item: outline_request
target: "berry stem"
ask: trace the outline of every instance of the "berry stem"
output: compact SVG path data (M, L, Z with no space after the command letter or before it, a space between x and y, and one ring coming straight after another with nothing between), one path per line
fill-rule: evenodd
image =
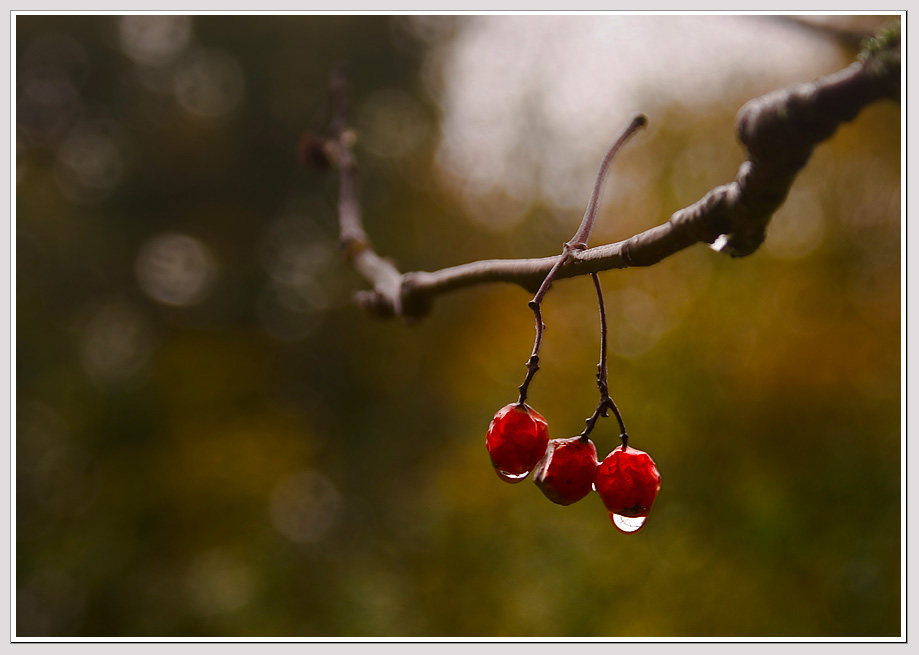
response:
M527 397L528 387L539 368L538 361L545 325L542 320L541 304L559 270L568 260L574 252L585 250L597 216L600 197L612 160L628 139L640 128L647 124L647 118L641 114L637 114L608 150L602 162L583 218L575 234L570 241L564 244L562 251L544 279L532 300L528 304L535 316L536 332L532 353L526 365L527 373L523 382L518 388L519 393L518 406L523 406ZM605 317L602 307L602 293L601 295L601 328L603 332L601 362L604 367L603 376L605 389ZM619 418L619 412L610 398L607 406L602 402L603 392L601 388L601 404L597 409L606 415L605 407L610 407ZM599 285L598 277L593 273L595 284ZM621 431L625 434L624 425Z
M608 410L612 410L620 426L620 437L624 449L627 445L628 435L621 413L617 406L609 394L608 387L607 354L607 339L608 335L604 300L598 274L590 273L597 293L600 318L600 334L601 338L600 353L600 360L598 364L597 380L600 399L596 409L591 417L587 419L585 428L580 437L583 441L587 440L600 416L608 416Z
M600 319L600 359L598 366L597 380L601 396L608 395L607 345L607 338L608 334L604 299L600 282L599 277L597 273L591 273L591 277L597 294Z
M518 387L519 393L518 405L522 406L525 402L529 385L539 368L538 364L539 356L545 325L542 320L541 309L541 303L547 292L557 272L567 260L571 252L570 246L566 243L557 261L546 276L534 297L528 304L534 313L536 326L536 333L533 350L527 364L527 374L522 384Z

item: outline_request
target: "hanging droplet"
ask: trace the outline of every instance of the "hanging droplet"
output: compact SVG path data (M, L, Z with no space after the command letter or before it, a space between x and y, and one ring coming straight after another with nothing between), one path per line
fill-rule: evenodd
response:
M717 252L723 252L726 248L730 239L730 235L726 234L721 234L708 246Z
M530 471L526 471L520 474L512 474L502 470L494 466L495 473L504 481L510 483L515 483L519 482L523 480L529 475Z
M634 533L640 530L647 520L647 516L629 517L610 512L609 515L611 520L617 529L624 533L629 534Z

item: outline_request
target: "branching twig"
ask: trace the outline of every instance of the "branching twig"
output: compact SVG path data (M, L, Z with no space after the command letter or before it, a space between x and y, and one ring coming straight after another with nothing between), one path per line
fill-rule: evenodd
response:
M539 353L545 328L541 314L541 304L558 272L573 254L586 248L596 220L600 198L612 160L628 139L639 129L648 123L644 115L637 115L609 149L602 162L584 215L578 229L572 239L564 244L562 252L543 280L533 299L528 303L535 315L536 335L532 353L526 365L527 374L522 384L518 387L519 393L518 405L524 405L529 385L538 370Z
M327 144L341 177L340 225L342 250L355 269L374 286L372 291L357 292L356 303L378 316L398 316L410 321L425 316L437 295L472 285L508 281L537 294L541 283L555 266L553 277L558 279L632 266L649 266L695 243L718 243L719 250L734 257L750 255L762 244L769 219L784 201L798 172L803 168L816 145L830 137L841 123L852 120L864 107L883 98L900 100L900 56L899 31L892 31L872 44L860 61L830 76L767 94L744 105L737 115L737 131L749 154L732 182L715 188L694 204L674 213L667 222L617 243L571 252L564 258L557 256L535 259L477 261L436 271L400 273L395 265L374 253L361 226L356 189L356 167L350 151L353 139L346 125L347 111L343 71L336 71L333 83L333 139Z

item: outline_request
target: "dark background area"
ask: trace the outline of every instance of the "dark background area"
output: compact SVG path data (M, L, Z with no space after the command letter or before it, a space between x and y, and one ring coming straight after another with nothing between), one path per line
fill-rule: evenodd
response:
M528 293L509 285L488 285L441 297L423 323L411 326L371 318L352 305L351 294L365 285L337 255L336 176L298 167L295 148L303 130L324 128L329 74L339 60L351 71L365 227L377 250L406 270L431 270L481 258L551 256L574 231L581 214L534 194L525 202L499 186L475 200L439 153L452 96L450 52L489 19L361 16L16 16L16 255L15 631L18 636L557 637L887 637L901 635L901 337L900 106L889 102L870 107L817 150L775 219L763 249L736 261L698 245L651 268L603 273L610 324L610 390L625 417L634 446L652 454L663 477L662 490L646 529L631 537L615 531L595 494L567 508L553 505L529 482L506 486L494 475L483 444L493 412L515 399L534 336ZM732 177L744 157L731 126L750 89L713 85L711 103L688 107L649 78L659 97L647 133L637 136L613 167L611 186L593 243L610 242L650 227ZM557 438L577 435L596 404L597 309L588 277L557 282L545 303L546 343L529 399ZM796 29L839 63L818 73L790 71L759 93L843 69L857 52L823 33L761 20L764 43L779 29ZM584 161L588 190L604 147L629 116L613 116ZM829 20L831 26L870 34L890 18L864 16ZM607 419L592 435L602 458L616 443L616 422ZM487 226L475 204L516 215L513 225Z

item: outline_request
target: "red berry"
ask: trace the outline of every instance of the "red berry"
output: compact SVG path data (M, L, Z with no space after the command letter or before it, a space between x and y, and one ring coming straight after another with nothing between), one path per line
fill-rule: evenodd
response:
M534 470L534 482L550 501L562 505L569 505L583 498L592 490L598 463L597 453L594 443L588 439L583 440L579 436L566 439L557 439L549 441L546 453Z
M624 532L635 532L643 526L661 486L661 477L651 457L645 452L628 447L619 446L611 452L597 468L595 486L614 524L619 529Z
M495 471L502 480L511 483L522 481L544 455L549 441L547 422L541 415L526 404L521 406L515 403L504 407L495 414L487 432L486 445Z

